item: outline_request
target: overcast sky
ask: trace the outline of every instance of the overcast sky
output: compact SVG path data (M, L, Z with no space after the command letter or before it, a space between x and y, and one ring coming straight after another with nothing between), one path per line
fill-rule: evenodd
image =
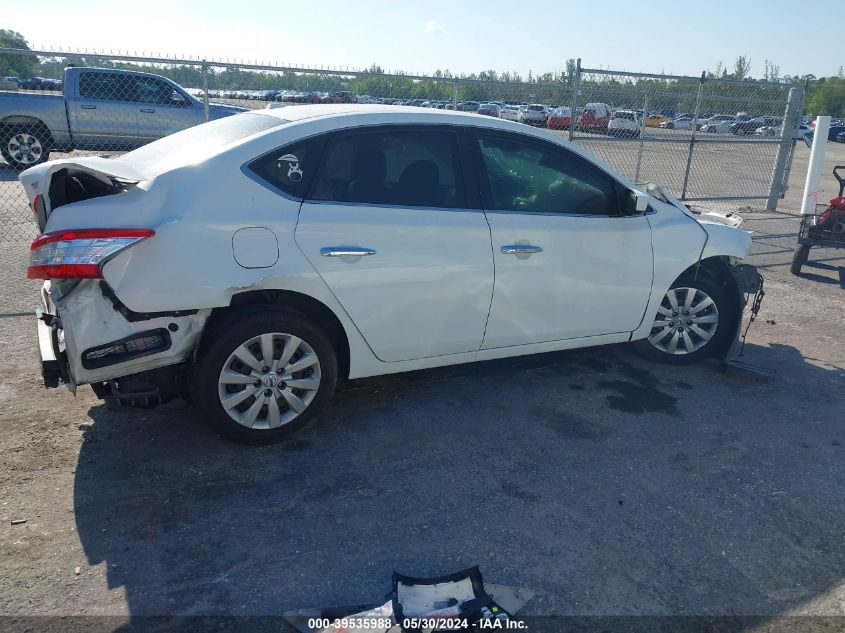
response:
M583 66L696 75L721 61L730 70L737 55L744 54L751 59L751 76L761 77L766 58L780 65L781 74L826 76L836 74L845 57L833 33L819 34L811 25L816 16L834 18L838 28L842 23L842 0L812 0L800 3L777 0L709 0L697 3L685 2L646 3L623 0L534 1L492 0L252 0L237 2L230 0L83 0L0 0L0 27L20 31L34 47L103 49L318 66L361 68L377 63L386 69L428 74L439 68L457 73L490 70L540 73L564 69L567 57L581 57Z

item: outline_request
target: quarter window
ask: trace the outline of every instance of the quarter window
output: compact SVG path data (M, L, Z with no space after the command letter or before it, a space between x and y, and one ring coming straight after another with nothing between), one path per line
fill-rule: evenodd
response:
M278 149L250 163L248 167L251 171L275 187L296 198L304 198L308 184L313 178L323 140L320 136Z
M393 130L382 128L340 136L331 142L326 152L314 190L313 200L405 206L459 208L466 206L464 191L458 168L457 137L452 131L433 128L424 130Z
M587 214L618 215L620 210L615 183L612 178L584 159L562 148L552 147L548 144L501 135L482 135L479 140L480 150L487 175L490 197L487 206L493 210Z

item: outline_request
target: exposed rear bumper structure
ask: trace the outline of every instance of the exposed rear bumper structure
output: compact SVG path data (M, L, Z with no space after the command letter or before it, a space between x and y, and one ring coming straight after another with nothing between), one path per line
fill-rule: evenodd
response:
M77 385L103 383L178 364L190 359L211 310L191 311L187 313L161 314L128 313L126 308L114 300L97 280L84 280L62 297L53 298L49 283L43 286L37 324L38 345L44 384L49 388L67 385L73 392Z

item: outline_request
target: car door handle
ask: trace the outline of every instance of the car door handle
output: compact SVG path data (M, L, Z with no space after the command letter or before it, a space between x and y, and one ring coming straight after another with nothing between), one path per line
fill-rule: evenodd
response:
M503 245L501 248L501 253L506 255L511 254L533 254L543 252L543 248L535 245L512 244L508 245Z
M140 112L147 113L154 113L155 111L155 109L149 108L140 108Z
M324 247L319 250L322 257L350 257L371 256L377 253L375 250L367 248L357 247Z
M93 110L97 108L96 105L84 104L80 105L81 109L88 109Z

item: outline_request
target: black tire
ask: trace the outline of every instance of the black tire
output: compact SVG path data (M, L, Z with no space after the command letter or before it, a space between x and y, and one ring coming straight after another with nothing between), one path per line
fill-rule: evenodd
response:
M191 393L193 402L199 406L207 423L224 438L242 444L259 445L277 442L299 430L315 417L331 397L337 381L338 364L336 351L326 334L303 314L282 307L262 304L234 311L213 325L203 336L202 348L191 375ZM293 419L276 428L248 428L230 417L221 403L218 383L221 372L235 350L250 339L265 333L285 333L299 338L313 350L319 362L319 387L307 407ZM269 419L269 409L261 408L261 412ZM276 354L280 354L280 348L276 348ZM285 400L279 396L276 401Z
M719 356L727 350L735 333L736 315L735 302L731 301L730 290L726 282L701 271L696 279L691 276L682 276L671 286L670 290L681 288L693 288L701 291L710 297L715 305L718 321L709 341L693 352L681 354L673 354L660 349L650 342L648 337L633 342L635 349L646 358L659 362L676 365L686 365L693 364L707 358ZM655 332L656 328L650 331L649 336ZM657 317L653 314L652 321Z
M803 265L807 262L810 246L805 244L797 244L795 248L790 269L791 273L798 276L801 272Z
M20 171L42 163L49 159L50 147L50 137L44 125L29 124L31 125L10 125L0 128L0 153L9 165L14 169ZM27 135L36 139L41 152L36 154L28 153L27 156L33 156L32 160L23 160L16 158L11 145L17 136L22 134Z

